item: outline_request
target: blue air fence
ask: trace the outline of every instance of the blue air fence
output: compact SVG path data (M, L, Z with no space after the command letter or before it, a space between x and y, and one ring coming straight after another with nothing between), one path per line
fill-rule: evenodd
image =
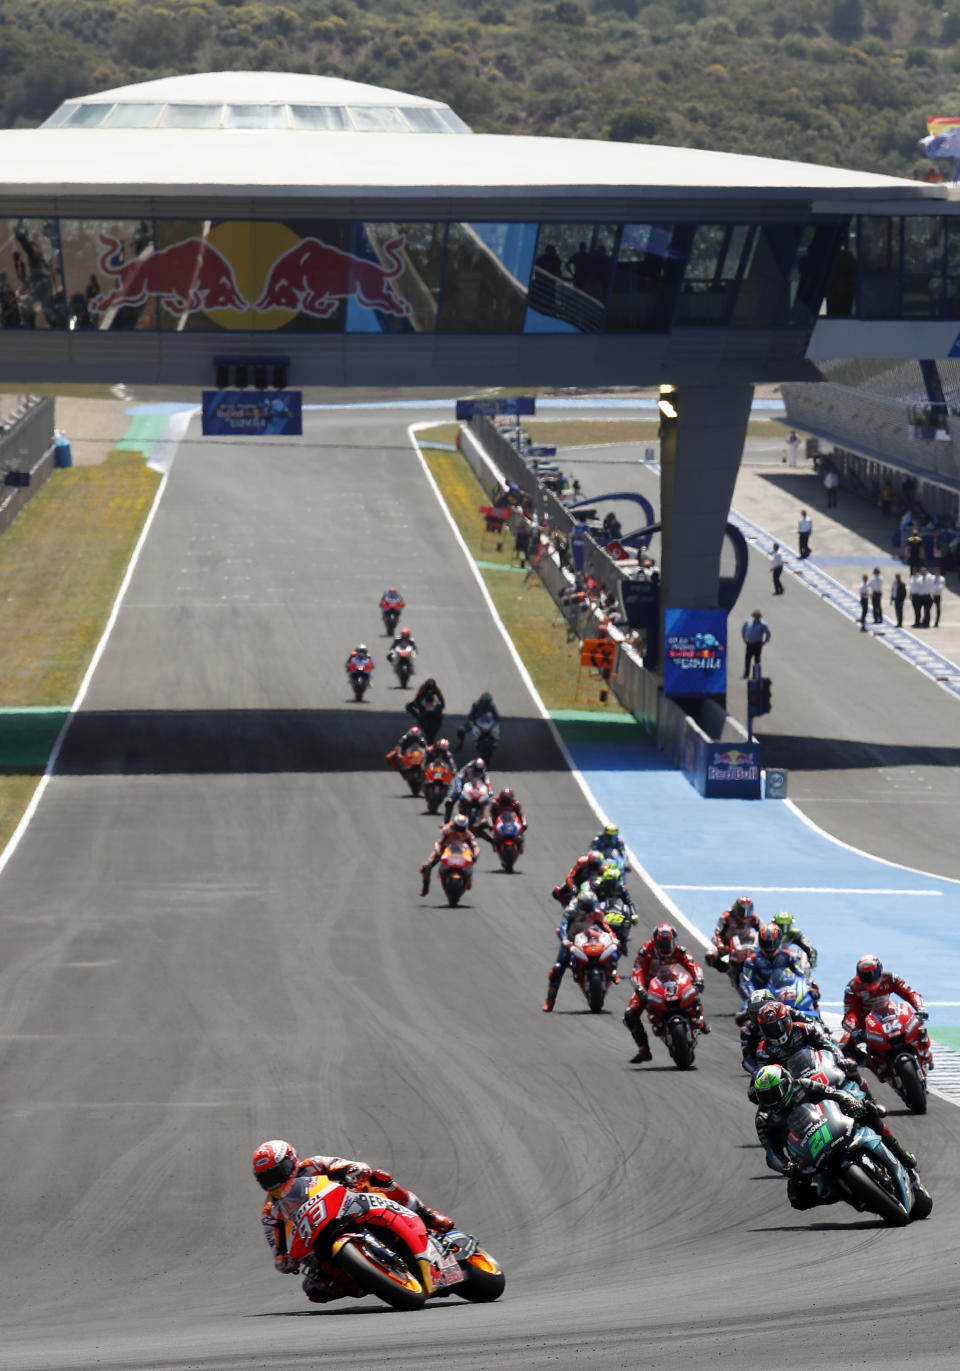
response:
M655 739L658 747L702 794L705 790L712 739L673 701L665 696L655 675L646 670L634 649L620 640L609 684L620 702ZM510 480L534 499L558 529L568 535L574 521L567 510L545 489L513 447L488 420L476 418L461 433L460 450L489 497L494 500ZM571 629L579 639L596 636L599 624L597 615L577 601L572 614L562 596L574 586L574 577L562 567L555 551L540 558L538 570L545 588L564 614ZM585 566L588 558L592 574L614 595L621 575L615 562L587 536L585 540ZM610 634L616 640L621 637L615 627Z
M9 526L26 503L47 478L55 463L54 430L54 397L28 400L23 409L5 417L0 440L0 479L6 480L6 472L18 473L27 477L26 485L0 485L0 534Z

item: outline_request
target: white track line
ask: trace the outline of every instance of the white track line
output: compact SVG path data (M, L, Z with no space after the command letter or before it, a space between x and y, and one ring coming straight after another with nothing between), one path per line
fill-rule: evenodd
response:
M577 767L557 727L538 692L529 673L500 617L480 571L464 539L424 458L416 436L417 430L426 427L435 427L433 422L411 424L407 432L431 488L477 583L492 618L541 716L545 721L573 777L600 823L604 826L611 821L599 804L584 777ZM678 923L704 947L710 947L710 941L687 917L649 873L629 847L627 852L633 870Z
M907 895L915 897L941 897L944 892L937 890L920 890L901 888L784 886L766 887L757 886L747 882L718 885L692 885L667 883L663 888L669 890L696 892L726 892L750 889L752 893L764 893L787 894L795 893L888 896Z

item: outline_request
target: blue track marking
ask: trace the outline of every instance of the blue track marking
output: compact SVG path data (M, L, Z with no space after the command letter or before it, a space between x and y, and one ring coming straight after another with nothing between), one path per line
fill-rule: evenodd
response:
M593 742L566 737L567 748L603 811L619 825L626 841L653 880L707 938L718 917L739 893L752 894L758 915L765 920L781 909L789 909L820 951L817 976L826 1006L837 1009L858 957L872 951L923 993L930 1006L932 1024L960 1025L960 953L957 930L960 907L960 882L913 871L846 847L809 825L791 805L776 801L703 800L680 772L671 769L655 747L636 742Z

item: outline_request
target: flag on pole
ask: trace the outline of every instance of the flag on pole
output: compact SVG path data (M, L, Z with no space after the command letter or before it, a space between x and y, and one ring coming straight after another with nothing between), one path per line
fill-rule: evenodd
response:
M928 116L927 121L928 135L920 141L928 158L960 158L960 116Z

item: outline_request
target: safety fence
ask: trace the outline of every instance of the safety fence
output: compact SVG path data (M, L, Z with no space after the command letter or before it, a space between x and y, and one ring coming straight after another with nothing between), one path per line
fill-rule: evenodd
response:
M55 464L54 427L54 397L29 397L0 421L0 495L0 534L10 525L24 506L46 480ZM11 479L17 484L6 484Z
M613 625L606 630L618 645L609 684L622 706L633 715L673 765L682 770L691 784L702 793L711 736L675 702L664 695L662 685L653 673L644 668L640 656ZM460 451L493 502L510 481L535 499L539 493L533 486L538 481L513 447L488 420L473 420L461 430ZM565 618L570 636L581 640L598 635L600 620L595 610L577 595L573 574L562 566L556 551L542 552L536 563L540 579ZM615 562L587 536L584 544L585 562L604 574L595 578L614 594L617 582L623 575ZM717 714L715 738L729 722L722 708ZM567 510L556 501L570 527L574 523Z

